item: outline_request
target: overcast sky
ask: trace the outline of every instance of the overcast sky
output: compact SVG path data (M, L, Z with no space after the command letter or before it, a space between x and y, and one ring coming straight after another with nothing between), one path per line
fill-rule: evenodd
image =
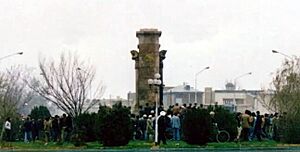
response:
M0 43L1 57L22 50L25 55L8 58L0 61L1 69L17 64L27 65L31 67L37 67L39 55L56 58L63 52L77 52L83 60L87 60L97 68L97 81L102 80L107 87L104 98L119 96L126 98L126 94L130 91L135 91L135 79L134 62L131 58L130 50L137 49L138 40L135 34L140 28L156 28L162 31L162 35L160 39L161 49L168 50L164 64L164 79L166 86L175 86L187 82L194 87L195 73L207 66L212 67L198 76L198 87L201 91L206 87L213 87L213 89L224 89L225 82L232 80L238 76L248 72L253 72L253 75L243 77L238 80L239 87L246 89L258 89L268 86L272 79L271 73L279 67L284 59L282 55L270 53L273 48L289 55L300 55L299 41L300 37L300 1L294 0L183 0L105 0L0 0Z

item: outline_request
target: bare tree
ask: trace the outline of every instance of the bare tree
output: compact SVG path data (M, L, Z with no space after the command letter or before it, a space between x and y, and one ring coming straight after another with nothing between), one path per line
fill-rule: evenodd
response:
M26 83L22 80L24 75L23 76L25 69L17 65L17 67L13 67L5 72L0 74L0 106L1 110L0 115L1 118L14 115L18 112L16 111L21 109L24 104L24 103L28 103L32 98L33 93L34 92L27 88L27 87Z
M290 60L286 60L283 64L281 68L277 71L276 76L273 81L273 82L275 89L275 94L272 103L275 107L278 107L279 112L287 112L292 115L295 116L299 116L300 112L300 102L299 104L300 98L300 58L294 57L294 58Z
M20 113L24 107L23 108L24 103L28 103L31 100L33 91L27 87L26 83L22 80L24 75L24 68L20 66L15 66L5 71L7 72L1 72L0 75L0 123L2 124L7 117L16 118L18 118L18 114L22 114L24 113ZM3 129L0 136L0 140L3 134Z
M82 113L86 112L92 107L99 103L101 101L95 99L100 99L104 92L104 87L100 84L95 88L91 87L96 85L92 84L95 79L95 69L91 66L87 65L83 62L80 62L77 56L73 54L69 53L67 56L62 54L58 63L53 60L46 61L46 59L39 60L40 78L35 78L29 83L31 88L44 98L53 103L59 108L63 111L72 116L75 117ZM88 99L88 95L90 95L90 99Z
M258 92L257 100L262 106L263 107L267 110L271 112L277 112L276 105L273 104L275 103L271 100L274 100L273 95L274 97L274 92L276 91L269 89L262 89L262 91Z

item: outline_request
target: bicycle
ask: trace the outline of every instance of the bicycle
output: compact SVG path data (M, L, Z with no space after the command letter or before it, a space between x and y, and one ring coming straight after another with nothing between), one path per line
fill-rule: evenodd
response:
M209 137L211 141L216 141L220 143L224 142L228 142L230 139L230 134L225 130L219 130L217 123L213 123L213 131L210 137Z

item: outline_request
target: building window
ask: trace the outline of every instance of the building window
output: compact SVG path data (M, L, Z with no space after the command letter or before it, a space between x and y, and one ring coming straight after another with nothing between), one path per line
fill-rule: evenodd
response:
M223 99L224 104L227 105L232 105L233 103L233 99Z

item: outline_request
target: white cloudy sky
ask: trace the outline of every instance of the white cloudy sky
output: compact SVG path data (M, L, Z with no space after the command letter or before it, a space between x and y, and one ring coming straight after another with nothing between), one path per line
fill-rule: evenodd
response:
M290 55L300 55L299 47L300 33L300 1L284 0L171 0L155 0L149 1L141 0L30 0L0 0L0 43L1 57L20 50L24 51L24 55L7 58L1 61L1 69L17 64L21 64L36 67L40 54L55 58L59 56L63 51L73 51L78 53L81 57L97 67L97 79L102 80L107 87L104 97L113 96L120 96L126 98L127 91L134 91L135 86L134 63L131 59L130 50L137 49L138 40L135 35L136 31L142 28L156 28L162 31L162 35L160 39L161 49L168 50L165 61L164 77L166 85L173 86L187 82L194 86L194 74L209 65L211 69L200 74L198 80L198 87L201 91L205 87L209 86L215 89L223 89L226 81L231 80L240 75L252 71L253 75L241 78L238 83L241 88L250 89L258 89L269 84L272 78L270 73L275 71L280 65L284 57L278 54L272 54L270 50L275 49Z

